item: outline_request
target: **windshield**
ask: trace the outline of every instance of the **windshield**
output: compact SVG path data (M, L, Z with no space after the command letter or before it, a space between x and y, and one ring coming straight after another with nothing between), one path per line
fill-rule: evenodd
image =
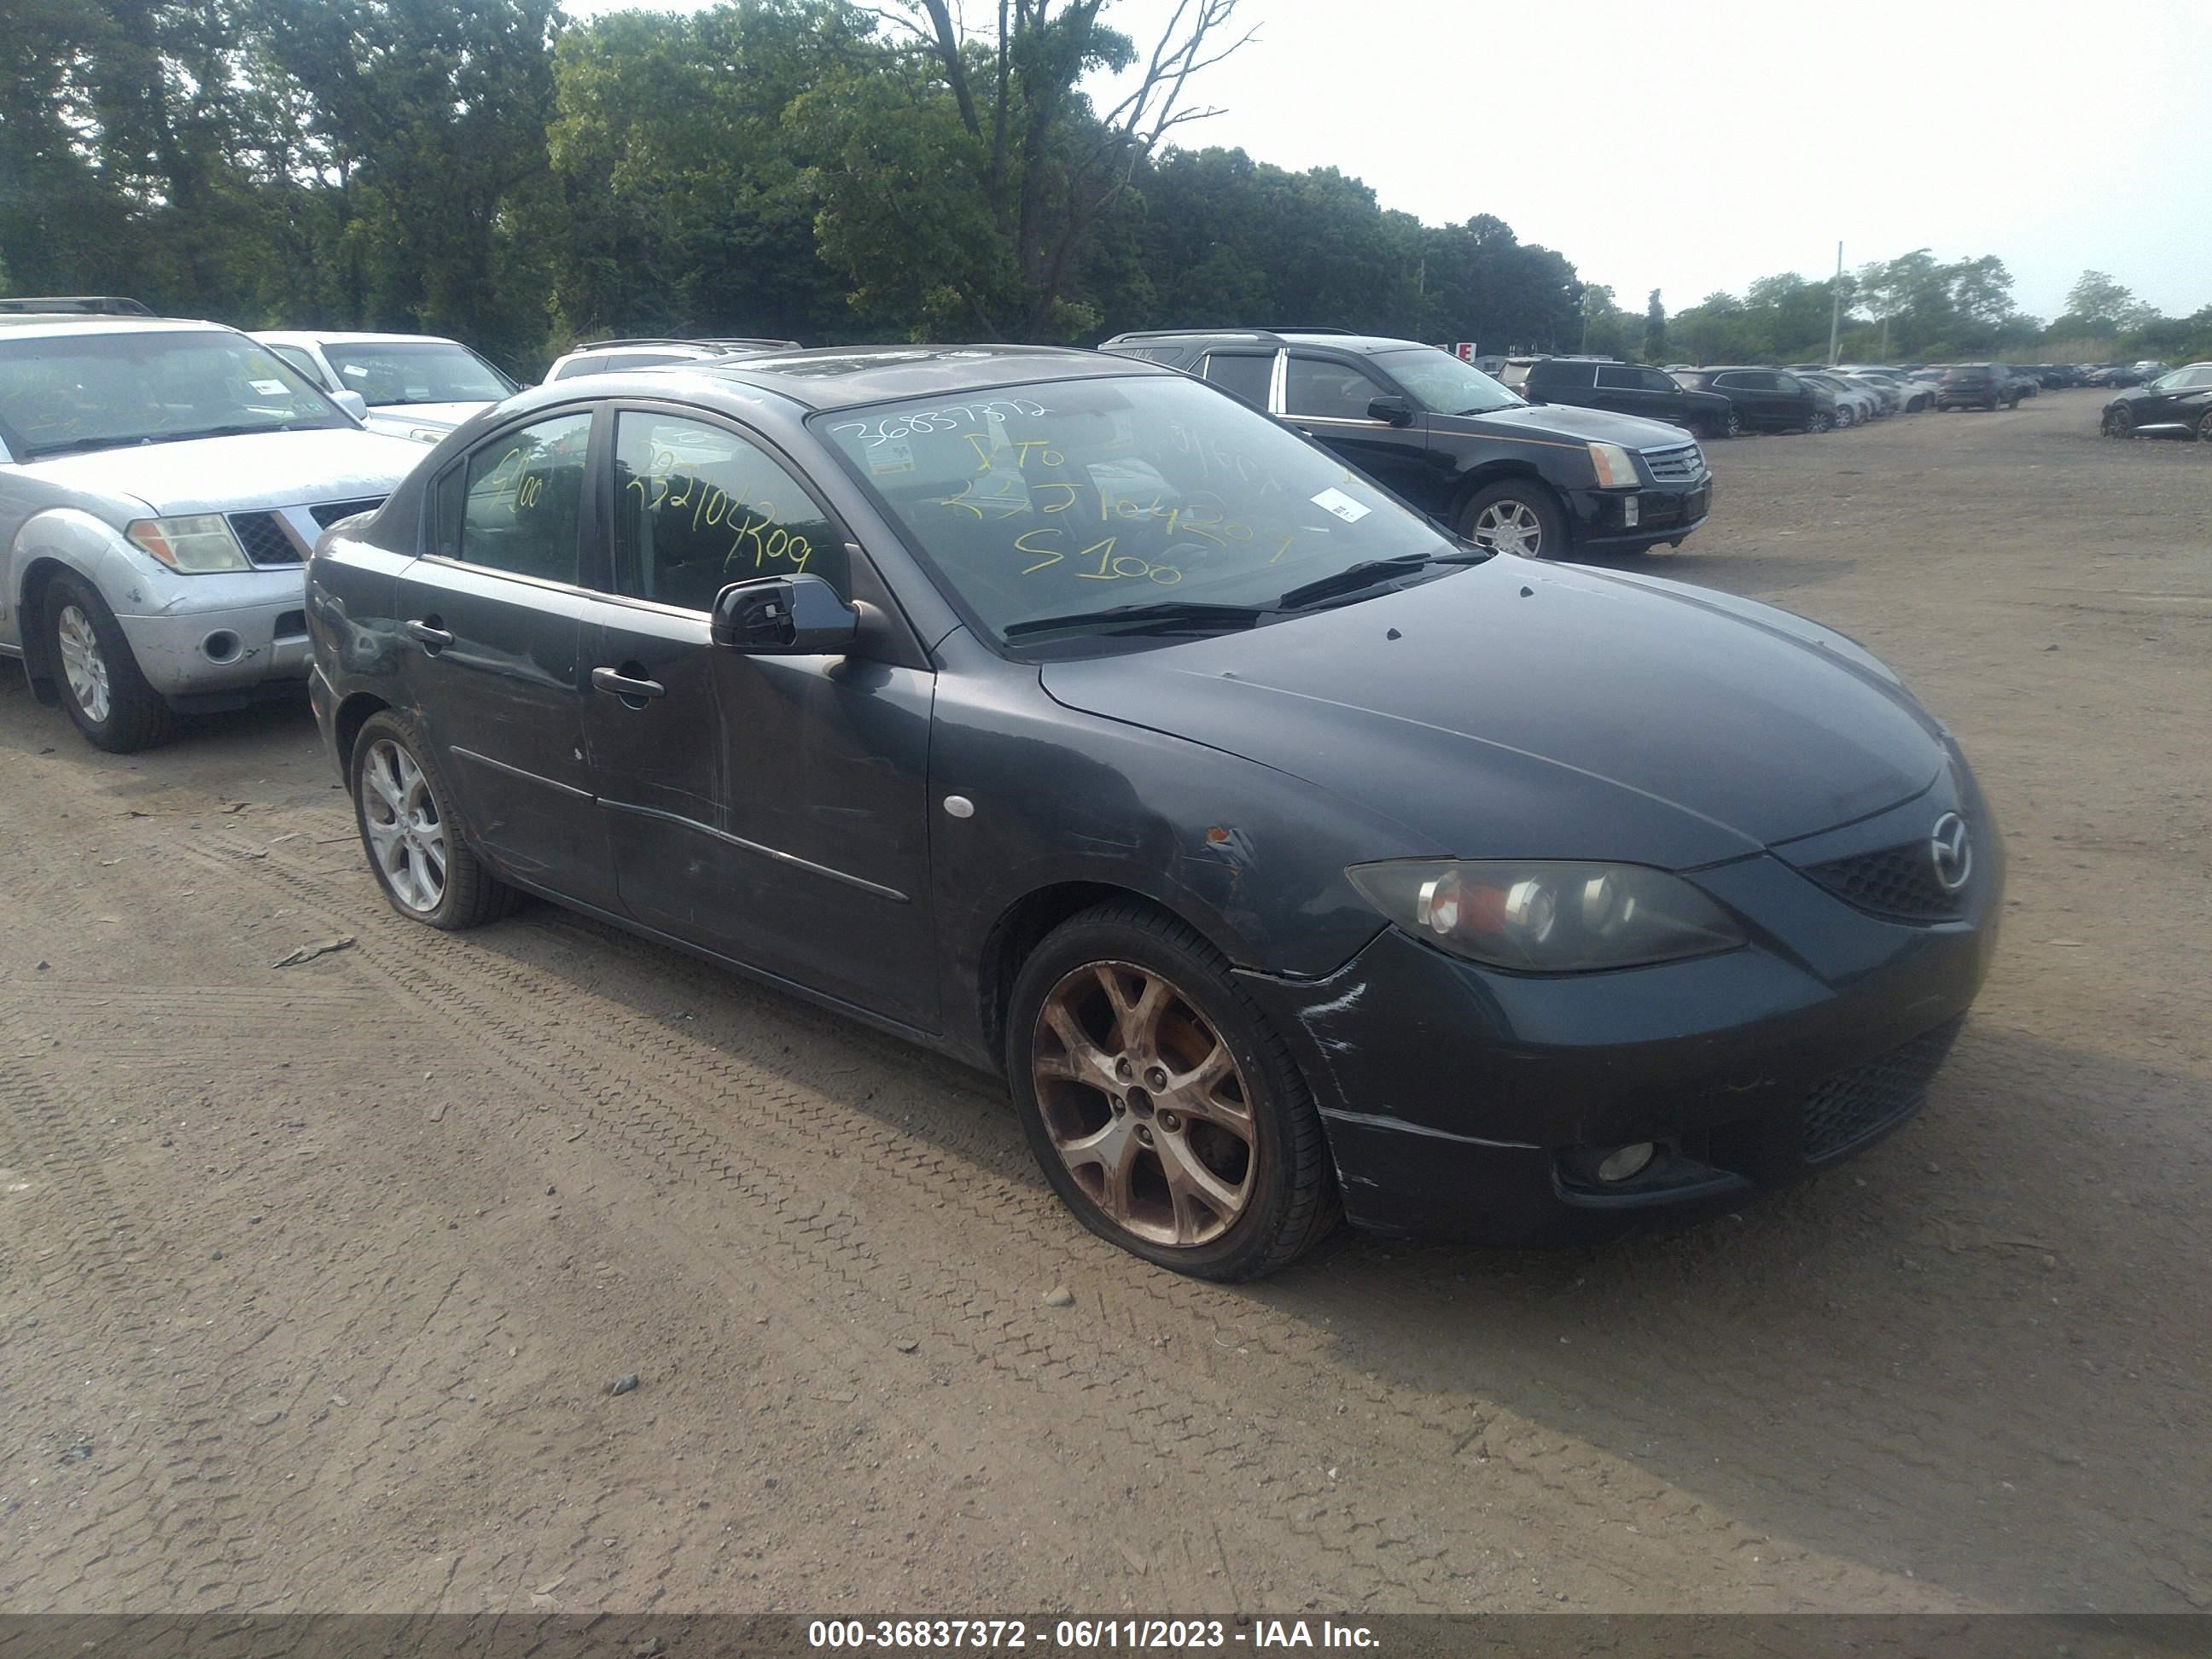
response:
M344 388L359 392L372 407L457 402L491 402L503 398L519 388L485 361L459 343L443 341L325 343L324 353Z
M295 428L350 427L353 423L295 370L255 341L227 331L91 332L0 341L0 432L18 459L139 443Z
M1130 608L1168 605L1222 618L1208 607L1273 611L1287 594L1373 562L1468 556L1420 516L1315 447L1230 396L1181 375L1074 380L959 398L919 399L822 415L814 422L934 570L939 586L992 637L1030 649L1098 649L1099 640L1137 622Z
M1375 354L1374 362L1399 381L1416 401L1429 411L1447 415L1479 414L1503 409L1525 407L1525 400L1492 378L1449 353L1432 348L1413 348Z

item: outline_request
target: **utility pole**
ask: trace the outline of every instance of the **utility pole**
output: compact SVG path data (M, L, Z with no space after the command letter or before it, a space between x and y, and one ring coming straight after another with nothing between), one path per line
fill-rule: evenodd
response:
M1835 276L1832 287L1832 315L1831 331L1826 360L1828 365L1832 368L1837 360L1840 314L1841 281L1843 271L1843 242L1838 240Z

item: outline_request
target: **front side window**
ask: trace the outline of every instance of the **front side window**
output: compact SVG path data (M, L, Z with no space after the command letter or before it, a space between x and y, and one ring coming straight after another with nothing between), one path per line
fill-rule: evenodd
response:
M1294 354L1289 358L1285 396L1286 412L1291 415L1341 420L1369 420L1368 405L1376 397L1387 395L1385 387L1358 367L1334 360L1311 358Z
M580 510L592 418L587 411L562 416L505 434L475 451L467 460L457 524L447 552L465 562L512 574L573 585L580 581Z
M94 331L0 340L0 434L16 459L134 445L284 430L354 426L308 379L258 342L223 330Z
M276 356L296 369L313 384L319 387L323 385L323 374L307 352L296 346L271 343L267 348Z
M1802 393L1808 390L1806 384L1791 375L1777 374L1769 377L1773 388L1791 394Z
M1168 605L1236 624L1239 610L1279 611L1286 595L1372 561L1445 557L1459 552L1417 514L1267 416L1179 375L1079 380L822 413L811 422L883 507L951 599L989 636L1027 652L1095 652L1148 608Z
M1597 386L1611 389L1644 389L1645 383L1639 370L1623 365L1599 365L1596 373Z
M1268 405L1269 386L1274 360L1272 355L1212 353L1206 357L1203 377L1257 408L1264 410Z
M627 596L695 611L711 611L716 594L731 584L764 576L822 575L844 597L850 597L848 557L842 538L791 471L764 450L731 430L680 416L626 410L618 415L616 438L616 591Z
M1677 389L1673 380L1657 369L1641 368L1635 371L1639 386L1647 391L1671 393Z
M505 398L518 387L474 352L449 341L329 343L323 347L342 387L360 393L372 407L455 402L492 402Z
M1430 347L1412 347L1376 354L1376 366L1394 377L1423 409L1448 416L1470 416L1526 406L1525 400L1496 380L1450 353Z

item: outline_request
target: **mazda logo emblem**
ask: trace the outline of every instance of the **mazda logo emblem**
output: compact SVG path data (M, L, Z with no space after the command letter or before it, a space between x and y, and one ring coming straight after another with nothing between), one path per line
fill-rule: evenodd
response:
M1946 893L1956 893L1966 885L1972 870L1972 846L1966 822L1956 812L1946 812L1935 823L1929 843L1932 868L1938 884Z

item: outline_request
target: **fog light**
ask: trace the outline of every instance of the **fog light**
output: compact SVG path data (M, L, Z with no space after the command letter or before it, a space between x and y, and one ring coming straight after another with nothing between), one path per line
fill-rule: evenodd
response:
M216 630L204 639L202 647L204 655L213 663L227 664L236 659L241 652L242 642L234 633L226 630Z
M1635 1143L1615 1149L1598 1164L1596 1173L1599 1181L1608 1183L1619 1183L1631 1180L1642 1173L1650 1165L1656 1154L1656 1148L1653 1143Z
M1633 528L1638 525L1640 514L1640 499L1632 495L1625 499L1623 505L1623 520L1626 527Z

